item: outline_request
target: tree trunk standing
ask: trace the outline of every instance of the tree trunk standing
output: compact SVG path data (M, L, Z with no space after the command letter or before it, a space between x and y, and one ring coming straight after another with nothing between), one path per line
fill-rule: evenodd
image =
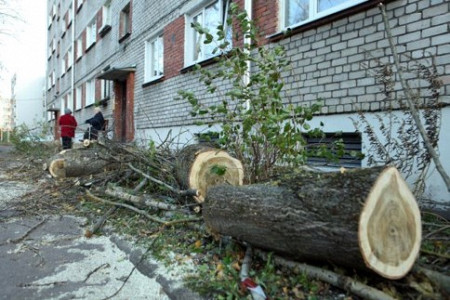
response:
M102 157L100 150L93 148L87 149L74 149L62 151L50 159L48 166L49 171L52 176L56 178L75 177L101 173L107 168L111 168L118 164L115 161L111 162Z
M177 155L174 171L177 179L183 189L188 189L197 190L199 195L193 197L197 202L202 203L206 194L208 187L215 185L224 183L232 185L242 185L244 176L243 167L240 161L232 157L225 151L198 144L190 145L182 149Z
M396 169L391 167L348 170L341 172L322 173L306 171L293 172L266 184L258 184L238 187L222 185L209 188L203 207L203 216L208 227L214 232L234 237L266 250L282 253L298 260L331 262L340 265L360 269L366 267L387 278L394 279L403 277L412 267L420 249L421 235L421 224L420 213L414 197Z

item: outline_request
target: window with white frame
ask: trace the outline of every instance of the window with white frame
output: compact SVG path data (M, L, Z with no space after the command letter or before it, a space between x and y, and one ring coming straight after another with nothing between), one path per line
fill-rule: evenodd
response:
M54 86L55 86L56 83L55 70L53 70L51 76L51 85Z
M70 47L67 53L67 69L68 69L72 66L73 62L73 52L72 47Z
M101 88L101 99L109 99L110 97L110 95L111 81L107 80L101 80L100 84Z
M156 37L148 40L147 40L145 44L145 81L150 81L158 78L163 76L163 59L164 55L163 42L163 37L164 36L160 35Z
M66 30L66 26L67 26L65 18L61 18L61 35L62 35L64 34Z
M199 23L202 27L207 29L216 39L217 35L217 28L219 25L223 25L227 32L227 39L231 46L231 27L226 24L227 15L229 0L216 0L206 2L202 8L186 16L187 25L185 26L186 30L186 63L189 65L193 63L207 59L219 54L221 53L214 53L214 51L218 45L214 43L204 44L205 37L194 30L191 26L192 23Z
M95 103L95 79L93 79L86 82L86 106L91 105Z
M64 58L61 62L61 75L62 77L65 73L67 68L67 64L66 63L67 59L65 56Z
M369 0L282 0L280 12L281 12L282 28L297 26L323 17L358 4L368 1Z
M82 85L81 85L77 87L75 91L76 95L75 100L75 110L80 110L82 107Z
M74 111L74 107L73 98L72 92L69 92L67 95L67 108L68 108L72 111Z
M52 80L53 82L52 78L52 74L50 74L48 75L47 84L47 89L50 90L52 86Z
M70 24L72 20L72 12L73 8L72 7L72 3L71 3L68 10L67 15L67 24Z
M130 11L131 7L129 2L122 10L120 14L120 20L119 35L121 39L131 33L131 24Z
M83 47L82 40L82 36L81 36L77 39L76 44L76 59L78 59L82 57L83 53Z
M64 114L65 108L66 108L65 103L65 97L62 97L60 100L60 110L61 114Z
M97 33L96 29L97 29L96 21L95 17L94 20L89 24L87 28L86 39L86 46L87 48L94 44L96 41L96 37Z
M111 0L107 0L102 7L102 19L103 25L102 23L102 28L106 26L110 26L111 24Z
M50 27L52 24L53 19L51 10L50 13L48 15L48 26Z
M52 52L53 44L52 46L53 41L52 39L52 42L49 44L48 49L48 57L49 59L52 55L53 51Z

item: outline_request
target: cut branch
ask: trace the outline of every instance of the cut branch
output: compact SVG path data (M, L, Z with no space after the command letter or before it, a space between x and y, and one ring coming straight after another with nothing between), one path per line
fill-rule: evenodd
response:
M173 187L150 175L135 167L130 163L128 165L132 170L136 172L155 183L160 185L166 188L172 192L180 196L197 196L198 194L197 190L192 189L184 190L180 190Z
M109 184L107 189L105 192L107 195L118 198L125 201L131 202L136 205L141 207L145 206L158 209L167 210L179 210L179 207L152 199L148 196L138 196L127 193L120 187Z
M307 275L308 277L321 280L334 286L350 292L365 299L372 300L394 300L394 298L379 290L364 284L349 277L338 274L328 270L323 269L303 263L299 263L287 260L279 256L274 255L272 256L273 262L277 265L282 266L293 270L297 270ZM256 250L255 253L263 259L268 260L268 254L260 250Z

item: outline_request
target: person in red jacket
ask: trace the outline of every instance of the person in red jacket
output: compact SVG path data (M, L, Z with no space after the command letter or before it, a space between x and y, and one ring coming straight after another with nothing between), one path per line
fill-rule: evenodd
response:
M75 135L75 130L78 124L77 123L76 119L72 115L72 111L68 108L65 109L65 114L60 117L59 120L59 124L61 128L61 133L62 145L63 149L71 149L72 147L72 139Z

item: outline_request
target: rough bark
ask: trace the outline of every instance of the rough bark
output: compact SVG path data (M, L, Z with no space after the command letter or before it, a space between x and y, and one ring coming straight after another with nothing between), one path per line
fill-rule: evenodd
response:
M207 225L213 233L232 236L260 248L283 254L298 260L330 262L339 265L361 269L369 268L384 277L394 279L403 277L412 267L419 252L421 239L421 224L420 213L414 197L396 169L390 168L372 168L322 173L304 171L292 172L268 183L236 187L223 185L209 188L203 207L203 215Z
M106 169L116 167L118 162L112 162L106 159L101 155L101 151L98 149L73 149L62 151L50 159L48 164L47 163L50 174L56 178L75 177L101 173Z
M224 183L232 185L242 185L244 176L243 171L243 167L240 161L232 157L225 151L202 145L197 144L190 145L182 149L177 155L174 170L175 175L182 188L193 190L197 190L199 196L193 196L197 202L202 203L206 194L207 189L211 186ZM215 166L224 171L224 173L214 171Z

